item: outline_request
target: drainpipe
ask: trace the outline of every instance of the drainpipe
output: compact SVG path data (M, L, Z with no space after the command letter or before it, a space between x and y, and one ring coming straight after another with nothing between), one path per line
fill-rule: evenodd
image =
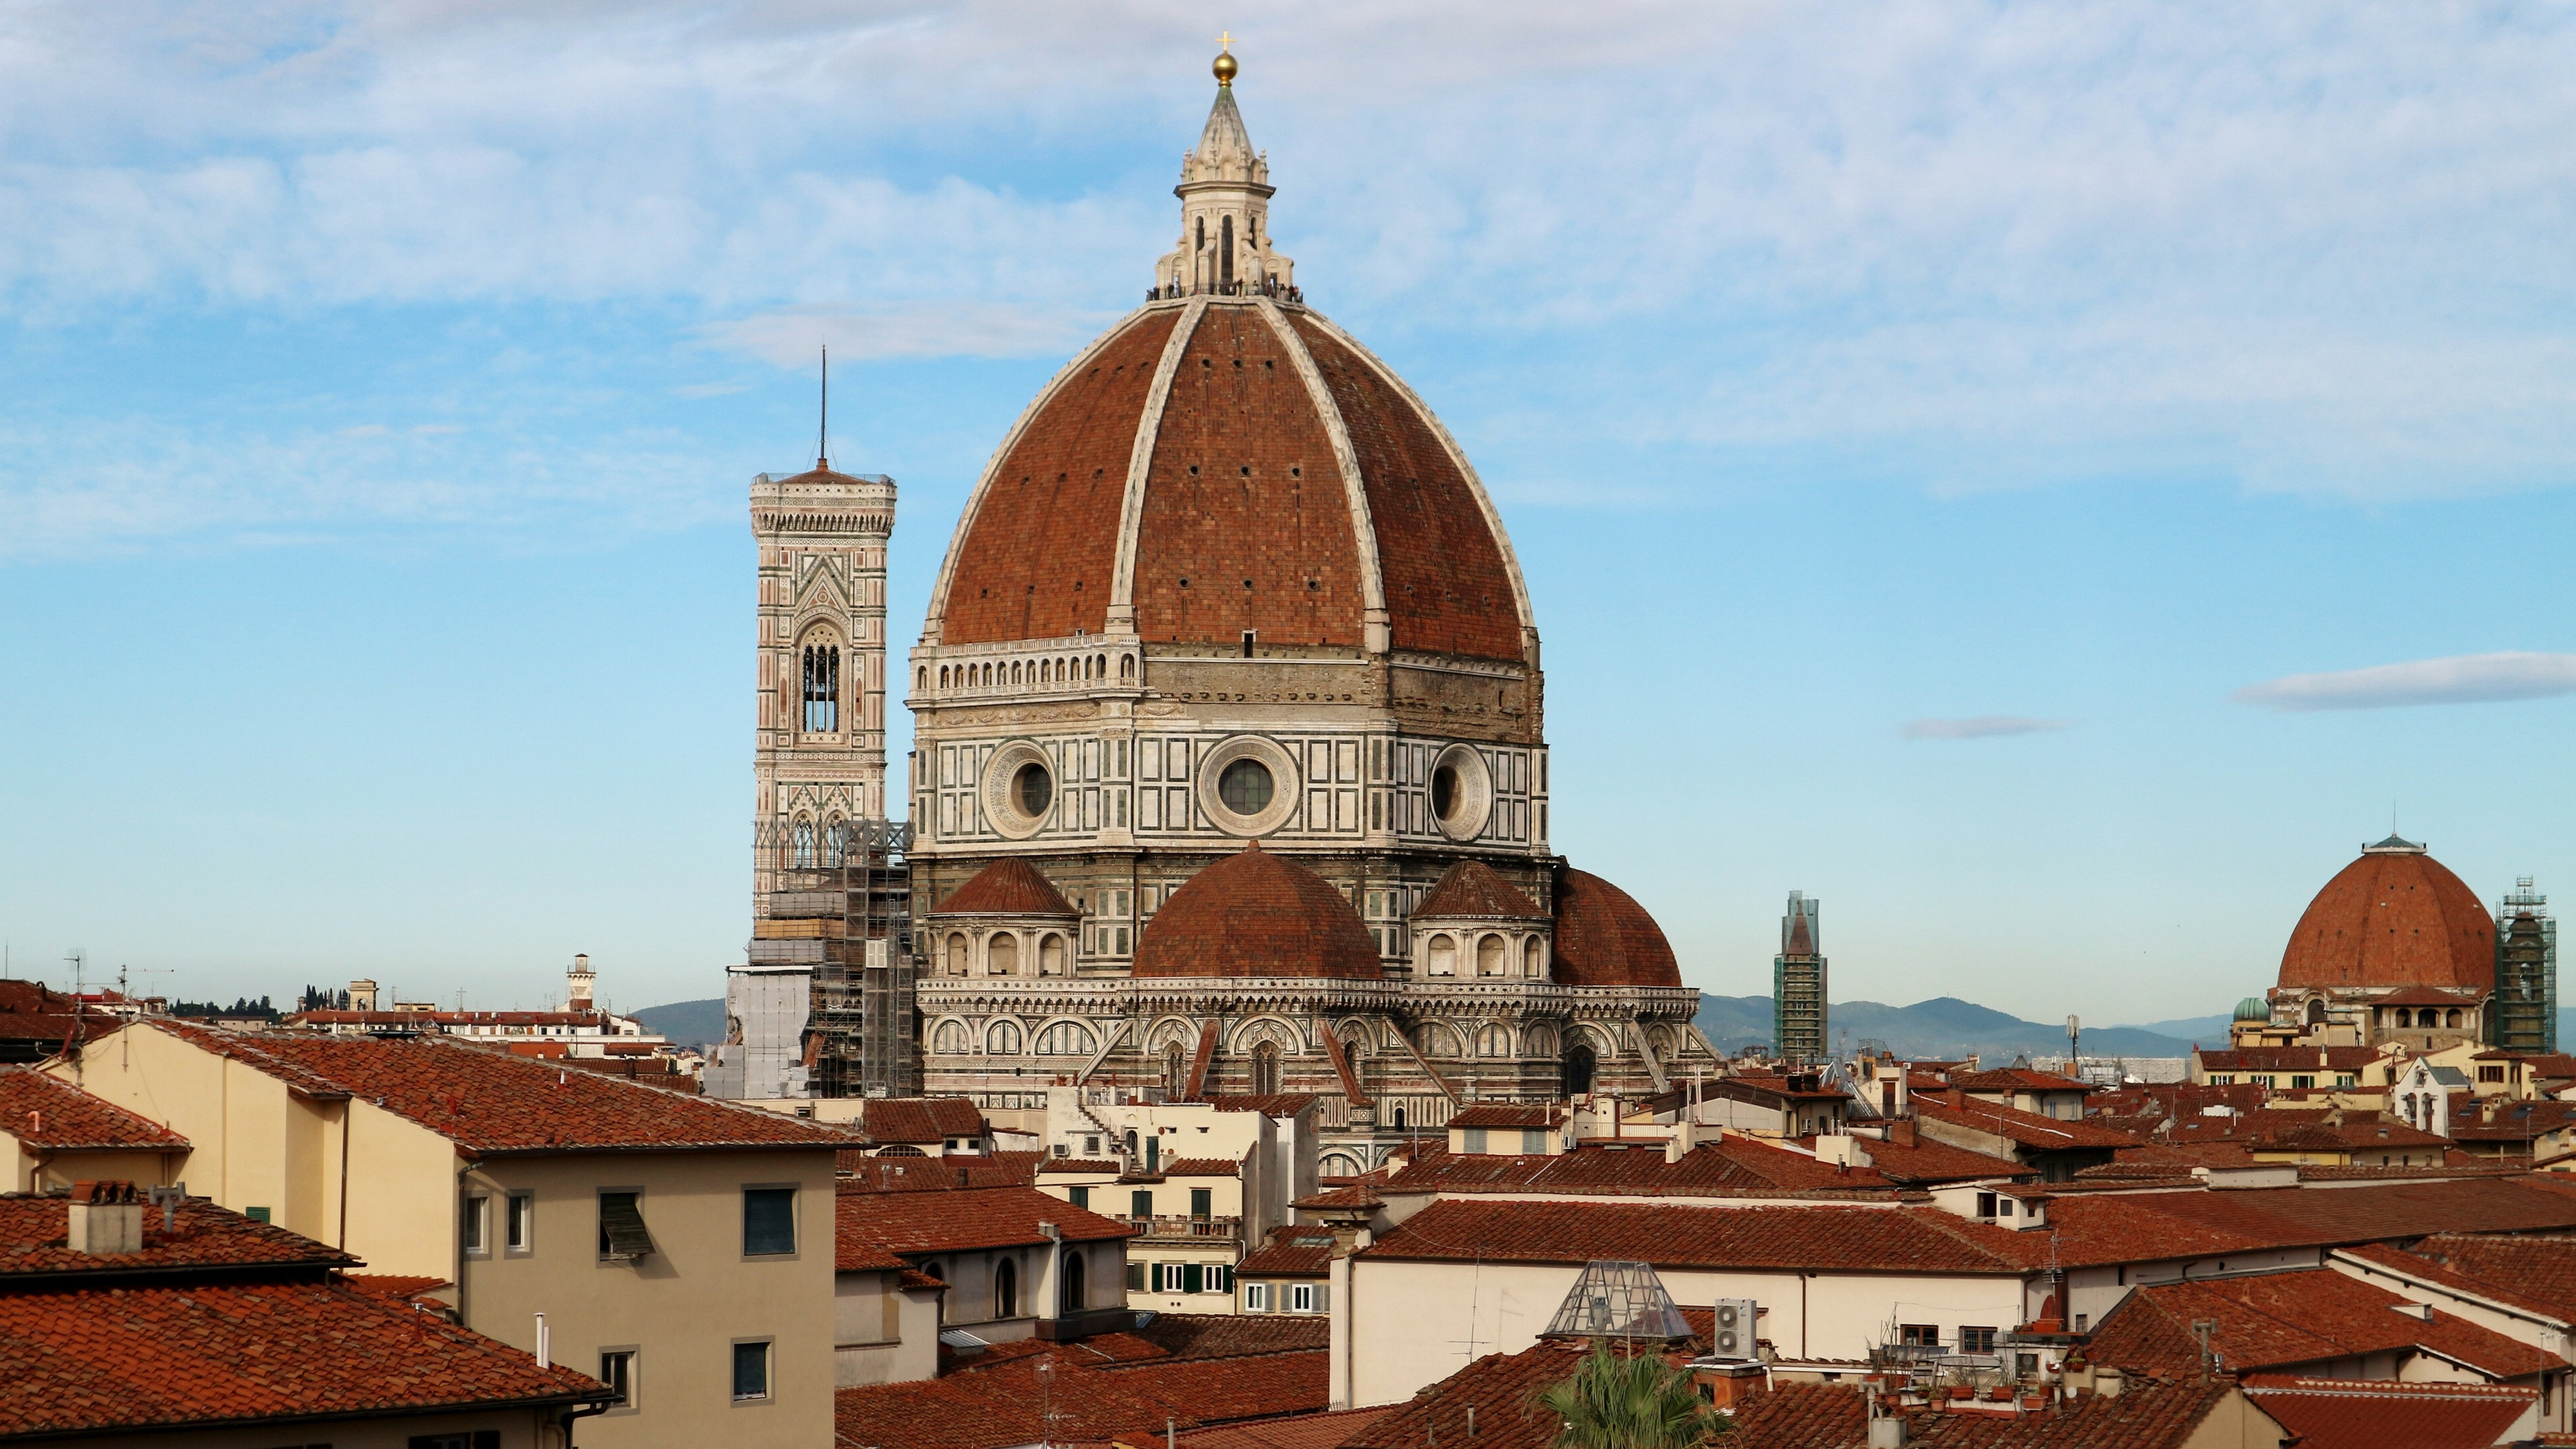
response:
M467 1178L479 1169L479 1160L469 1159L459 1167L456 1178L456 1189L452 1199L452 1210L458 1215L450 1233L454 1244L452 1256L455 1267L454 1277L456 1292L456 1321L460 1327L470 1326L467 1309L468 1300L465 1249L461 1232L464 1190Z

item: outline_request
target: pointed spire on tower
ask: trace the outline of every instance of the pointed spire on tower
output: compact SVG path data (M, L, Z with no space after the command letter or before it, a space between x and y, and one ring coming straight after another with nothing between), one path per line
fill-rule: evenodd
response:
M1266 206L1275 189L1269 185L1266 156L1254 148L1231 86L1240 66L1230 52L1231 34L1219 36L1221 51L1212 68L1219 85L1199 141L1184 157L1181 180L1174 193L1184 201L1180 246L1159 260L1149 299L1201 295L1265 295L1297 301L1292 261L1272 250Z

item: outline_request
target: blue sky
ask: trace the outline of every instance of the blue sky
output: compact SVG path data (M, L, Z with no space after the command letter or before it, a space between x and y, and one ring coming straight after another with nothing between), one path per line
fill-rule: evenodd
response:
M2030 1016L2130 1022L2216 1011L2263 985L2308 894L2396 816L2490 900L2519 873L2575 893L2576 471L2575 16L2558 7L1970 3L1290 6L1250 18L1195 4L275 4L15 7L0 54L0 925L18 973L51 972L71 946L157 990L230 998L371 974L411 996L534 1005L584 949L621 1005L714 994L747 929L751 590L747 478L809 458L816 343L835 346L836 462L901 480L893 614L908 640L963 494L1012 417L1066 355L1137 299L1178 218L1168 187L1208 105L1208 36L1240 37L1242 109L1280 184L1272 220L1312 300L1397 365L1458 434L1505 508L1547 639L1558 847L1653 908L1701 987L1763 992L1785 892L1820 894L1838 998L1958 995Z

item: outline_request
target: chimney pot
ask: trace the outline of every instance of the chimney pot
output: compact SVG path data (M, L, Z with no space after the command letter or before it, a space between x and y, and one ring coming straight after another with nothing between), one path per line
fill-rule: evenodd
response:
M67 1245L74 1251L91 1255L133 1254L142 1251L143 1205L131 1181L103 1180L76 1182L67 1209Z

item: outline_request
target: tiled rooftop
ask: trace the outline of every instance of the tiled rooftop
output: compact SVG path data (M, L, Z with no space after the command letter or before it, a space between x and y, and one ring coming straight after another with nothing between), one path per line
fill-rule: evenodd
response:
M365 1098L482 1156L595 1151L732 1148L841 1148L851 1144L849 1134L784 1115L559 1067L443 1037L404 1040L229 1031L153 1020L124 1029L160 1031L268 1074L311 1096Z
M2510 1233L2565 1231L2576 1227L2576 1196L2552 1190L2545 1176L2381 1182L2327 1189L2301 1188L2159 1191L2059 1197L2050 1207L2049 1224L2067 1266L2144 1262L2291 1246L2337 1246L2406 1239L2443 1232Z
M187 1139L161 1125L86 1092L68 1082L26 1067L0 1068L0 1129L33 1149L53 1151L108 1148L186 1150L189 1146Z
M1234 1269L1238 1277L1326 1277L1336 1240L1331 1230L1310 1226L1293 1226L1273 1229L1267 1241L1244 1256Z
M1957 1103L1924 1092L1911 1096L1911 1106L1918 1119L1952 1125L2004 1137L2022 1148L2035 1150L2094 1149L2137 1145L2138 1139L2130 1134L2105 1128L2088 1121L2051 1118L1995 1103L1969 1098Z
M2047 1234L2022 1234L1977 1224L1936 1208L1778 1204L1724 1209L1650 1204L1443 1199L1431 1203L1356 1255L1363 1260L1430 1260L1581 1264L1594 1259L1633 1260L1664 1267L1816 1268L1825 1270L2018 1274L2046 1260Z
M1326 1406L1329 1353L1320 1347L1228 1357L1117 1354L1107 1357L1080 1344L1034 1346L1000 1363L931 1380L841 1390L836 1396L836 1442L847 1449L997 1449L1041 1441L1159 1443L1167 1422L1178 1428L1314 1413Z
M199 1283L186 1286L13 1291L0 1296L0 1435L130 1432L188 1425L193 1435L229 1423L473 1406L569 1404L597 1399L603 1386L571 1370L540 1366L527 1355L402 1303L338 1282Z
M2170 1376L2197 1373L2199 1351L2192 1324L2205 1320L2217 1323L2210 1345L2235 1372L2286 1370L2347 1358L2419 1348L2501 1379L2566 1368L2565 1360L2438 1309L2420 1318L2399 1295L2326 1267L2135 1287L2098 1325L2087 1351L2098 1362Z
M2438 1233L2413 1243L2411 1253L2386 1260L2404 1267L2403 1258L2416 1258L2483 1290L2509 1292L2523 1304L2576 1324L2576 1235L2492 1236Z
M876 1192L927 1191L1032 1185L1048 1156L1036 1151L1004 1151L981 1155L962 1154L939 1157L900 1155L875 1156L863 1152L845 1151L835 1161L844 1190Z
M856 1269L877 1265L878 1255L857 1256L858 1244L908 1257L1046 1243L1040 1223L1053 1223L1066 1241L1081 1242L1127 1239L1133 1232L1126 1223L1104 1217L1031 1187L1001 1187L940 1192L863 1192L844 1189L835 1196L840 1266Z
M1721 1141L1704 1143L1668 1163L1663 1139L1590 1140L1571 1153L1525 1155L1450 1153L1444 1140L1426 1142L1412 1163L1379 1185L1380 1193L1560 1193L1568 1195L1721 1197L1801 1194L1809 1197L1868 1199L1882 1197L1896 1185L1872 1169L1843 1169L1802 1152L1732 1133Z
M2246 1383L2245 1390L2255 1404L2298 1438L2300 1449L2482 1449L2500 1443L2537 1396L2534 1390L2514 1386L2435 1383L2360 1382L2349 1380L2263 1377Z
M983 1114L969 1098L960 1097L870 1099L862 1103L858 1129L874 1144L933 1144L956 1138L978 1138L987 1128Z
M2136 1383L2116 1397L2083 1397L2034 1416L1917 1411L1908 1415L1906 1442L1918 1449L2176 1449L2193 1441L2196 1430L2234 1386L2223 1378L2212 1382ZM1748 1449L1862 1449L1869 1443L1865 1402L1856 1390L1836 1385L1787 1385L1749 1397L1737 1410L1734 1433L1724 1440Z
M358 1263L351 1255L278 1227L260 1223L197 1197L176 1205L170 1230L163 1230L163 1208L147 1203L142 1206L142 1252L98 1257L72 1250L67 1244L69 1198L60 1195L0 1194L0 1285L21 1286L39 1280L116 1276L217 1273L256 1269L321 1277L330 1269Z

